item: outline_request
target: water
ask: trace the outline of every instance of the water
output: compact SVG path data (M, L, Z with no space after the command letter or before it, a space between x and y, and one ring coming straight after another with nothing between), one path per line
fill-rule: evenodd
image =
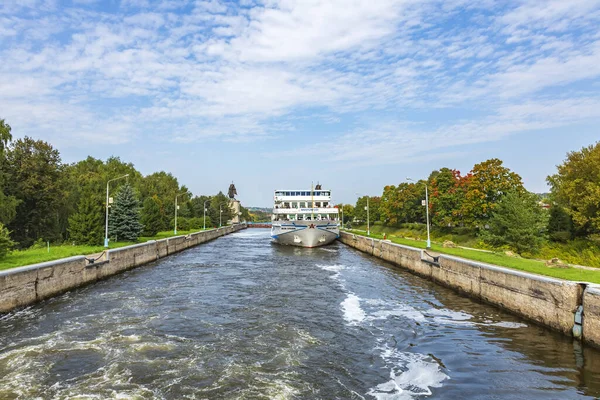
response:
M600 353L519 318L465 298L338 243L325 248L303 249L270 244L268 230L248 229L162 260L0 318L0 399L102 399L106 398L157 399L408 399L425 398L456 399L554 399L591 398L600 395Z

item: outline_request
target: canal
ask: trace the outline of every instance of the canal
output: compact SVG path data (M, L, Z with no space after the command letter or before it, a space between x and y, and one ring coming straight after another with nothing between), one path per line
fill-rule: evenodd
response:
M211 242L148 265L0 317L0 399L130 398L135 399L435 399L560 399L593 398L600 395L600 352L499 310L464 297L337 243L324 248L302 249L271 244L267 229L249 229Z

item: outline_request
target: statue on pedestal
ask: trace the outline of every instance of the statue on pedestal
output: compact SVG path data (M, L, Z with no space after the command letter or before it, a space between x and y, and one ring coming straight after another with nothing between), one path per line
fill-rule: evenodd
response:
M232 223L240 223L240 201L236 200L235 197L237 195L237 191L233 182L232 182L229 187L228 191L228 195L230 199L229 206L232 211L233 215L231 222Z
M229 187L228 191L228 195L230 199L235 199L236 194L237 196L237 191L234 184L233 185L233 181Z

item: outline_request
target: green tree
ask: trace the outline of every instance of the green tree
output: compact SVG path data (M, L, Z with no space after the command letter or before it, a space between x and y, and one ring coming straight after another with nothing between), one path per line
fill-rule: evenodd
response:
M354 206L350 204L339 204L335 206L338 208L339 212L339 218L341 219L343 213L343 219L345 219L341 222L344 224L347 222L349 222L353 221L354 215Z
M64 194L61 190L60 180L63 169L60 158L59 152L46 142L26 137L14 142L10 145L6 154L6 164L7 178L5 186L6 194L15 197L19 203L16 209L16 216L8 227L12 232L12 238L22 247L28 247L38 239L54 241L60 239L59 219L57 211Z
M153 236L164 229L163 220L161 210L161 206L160 201L156 195L155 196L146 198L143 203L143 207L141 213L141 222L144 227L143 232L145 236Z
M401 183L397 186L391 185L385 187L381 200L380 211L383 222L392 226L404 223L425 223L425 209L422 205L422 202L425 198L425 185L423 181L415 183L409 183L405 182Z
M430 212L432 225L436 225L440 227L449 227L461 225L460 212L464 198L464 193L460 171L447 168L442 168L438 171L433 171L428 180L430 194L429 192Z
M481 236L484 241L494 246L498 247L505 246L520 253L526 252L533 253L538 250L544 239L544 232L546 228L548 220L546 211L541 208L535 195L527 192L513 190L505 194L494 209L488 223L490 229L481 231Z
M491 159L475 165L472 171L462 180L465 187L464 201L462 201L462 206L459 213L466 224L473 226L483 226L488 221L498 204L505 194L511 191L525 192L521 177L504 166L502 161L498 159Z
M381 218L380 208L381 198L382 197L374 196L369 197L368 205L369 209L368 211L370 223L374 223L375 221L379 221ZM354 217L358 220L362 221L367 222L367 196L363 196L358 198L356 204L354 208Z
M218 226L220 220L223 226L227 224L227 222L232 216L232 211L229 207L229 198L221 192L216 195L211 197L210 207L208 207L207 216L209 216L211 221L217 226Z
M161 206L161 213L164 227L173 228L175 204L175 198L178 194L178 204L181 206L178 212L178 216L184 217L191 216L189 212L186 203L192 196L188 189L184 186L180 186L177 179L171 173L167 173L163 171L159 171L143 178L140 187L141 198L144 198L156 196Z
M137 240L144 226L140 222L139 203L132 187L129 183L122 185L117 194L111 212L109 222L109 236L118 240L137 241Z
M6 167L6 149L12 138L10 125L6 124L4 119L0 119L0 223L5 225L10 223L16 216L16 208L19 202L14 196L9 196L5 195Z
M555 204L550 209L548 228L548 234L553 241L566 242L572 239L573 233L573 222L569 214L562 206Z
M102 244L105 226L104 213L104 208L102 202L98 197L96 193L90 193L84 192L80 198L79 203L77 207L77 211L70 216L68 220L69 224L69 239L78 244L98 245Z
M600 142L567 154L567 159L559 166L556 174L548 177L547 180L551 187L551 193L553 200L563 207L572 219L577 237L600 233Z
M0 259L4 258L9 251L11 250L15 243L11 240L9 232L7 228L1 223L0 224Z
M6 123L4 119L0 119L0 153L3 153L8 145L8 143L12 140L11 127L11 126Z

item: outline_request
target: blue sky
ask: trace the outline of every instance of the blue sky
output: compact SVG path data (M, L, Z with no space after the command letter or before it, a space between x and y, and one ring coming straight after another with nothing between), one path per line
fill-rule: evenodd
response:
M332 189L336 201L355 202L356 192L380 195L384 185L426 177L431 170L446 166L466 172L477 162L496 156L522 176L529 191L547 191L545 179L565 157L566 153L600 140L600 0L495 1L445 0L241 0L237 1L145 0L3 0L0 4L0 115L8 121L17 137L27 135L49 141L60 150L65 163L91 156L102 158L115 155L133 163L145 175L161 169L172 173L196 195L224 190L234 181L244 206L270 206L274 188L309 188L312 180Z

